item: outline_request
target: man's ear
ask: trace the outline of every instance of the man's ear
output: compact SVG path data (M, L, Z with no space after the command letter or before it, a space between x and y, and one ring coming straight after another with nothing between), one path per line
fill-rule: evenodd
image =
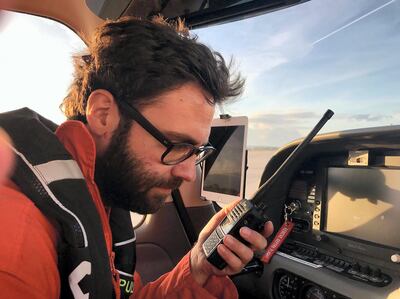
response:
M120 119L118 106L112 94L106 90L102 89L99 89L92 92L89 97L87 102L86 109L87 128L94 139L96 145L96 149L99 154L104 152L110 142L114 132L118 127Z

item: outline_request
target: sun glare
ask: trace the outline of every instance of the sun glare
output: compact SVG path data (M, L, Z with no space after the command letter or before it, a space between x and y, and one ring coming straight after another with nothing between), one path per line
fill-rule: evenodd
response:
M13 110L27 106L55 122L60 123L65 119L58 106L65 95L72 78L73 70L71 60L73 54L84 49L84 44L75 33L68 28L54 21L18 13L4 12L2 16L2 25L0 33L0 80L2 87L0 106L0 111Z

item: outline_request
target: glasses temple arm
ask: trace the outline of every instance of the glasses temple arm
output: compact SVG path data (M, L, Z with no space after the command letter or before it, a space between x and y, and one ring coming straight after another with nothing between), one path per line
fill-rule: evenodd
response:
M131 105L124 101L120 101L121 105L125 108L130 117L136 121L149 133L161 143L168 148L171 144L171 142L163 136L159 130L152 125L140 112Z

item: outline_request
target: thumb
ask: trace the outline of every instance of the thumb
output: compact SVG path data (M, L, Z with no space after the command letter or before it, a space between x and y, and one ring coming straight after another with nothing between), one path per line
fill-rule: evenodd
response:
M10 138L4 130L0 128L0 185L7 179L11 172L14 164L14 155L9 145L11 142Z

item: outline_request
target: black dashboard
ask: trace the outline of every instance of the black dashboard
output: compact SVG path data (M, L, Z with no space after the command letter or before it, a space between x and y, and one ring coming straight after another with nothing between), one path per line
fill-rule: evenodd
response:
M288 174L285 207L288 215L295 225L291 234L269 264L264 266L263 274L253 274L250 283L243 278L237 277L236 282L242 280L247 293L256 298L286 299L291 298L309 299L320 298L338 299L399 298L400 278L400 126L392 126L318 135L308 146L295 167ZM291 152L299 142L294 142L276 153L266 166L262 177L261 184L267 180ZM276 215L275 223L282 223L284 215Z

